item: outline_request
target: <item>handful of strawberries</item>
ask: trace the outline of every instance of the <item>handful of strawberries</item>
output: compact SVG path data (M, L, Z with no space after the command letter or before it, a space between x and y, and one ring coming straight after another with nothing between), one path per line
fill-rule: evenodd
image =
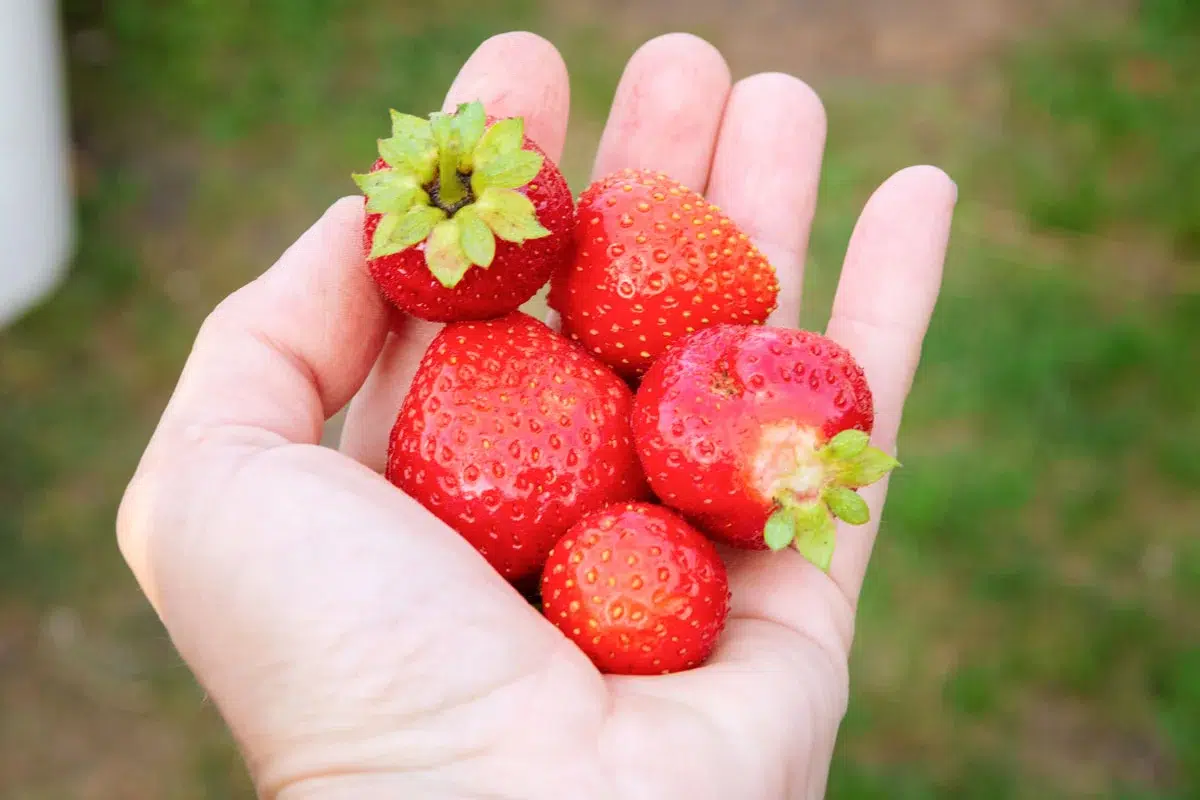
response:
M724 627L731 599L724 564L714 543L750 550L797 550L823 570L832 562L836 521L865 524L869 509L856 490L882 478L897 462L868 443L874 420L872 397L863 372L848 351L819 334L765 325L779 294L774 269L737 226L704 198L659 172L626 170L598 179L575 200L559 170L526 135L521 118L493 119L478 102L424 119L392 111L392 136L379 142L379 158L368 173L354 176L366 199L364 242L369 270L384 295L398 308L421 319L446 323L426 351L390 434L386 477L469 541L511 583L540 579L541 611L605 673L661 674L698 666L711 654ZM518 309L549 281L549 304L561 316L561 334Z

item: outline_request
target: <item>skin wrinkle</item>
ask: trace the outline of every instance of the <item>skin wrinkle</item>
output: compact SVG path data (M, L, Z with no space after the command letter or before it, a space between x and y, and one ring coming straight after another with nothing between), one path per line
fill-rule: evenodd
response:
M496 775L495 762L506 757L505 744L512 744L507 739L503 741L497 740L481 743L468 751L460 751L454 755L452 763L429 763L409 768L414 772L420 770L424 775L418 774L417 777L428 777L432 769L433 776L450 765L460 767L476 762L477 768L472 774L454 781L455 791L451 796L457 797L470 796L493 796L489 794L479 795L475 792L465 796L464 791L475 783L477 777L486 780ZM331 774L345 774L332 770L322 770L320 775L298 778L293 785L304 783ZM535 688L542 683L540 674L531 673L522 677L520 683L531 683ZM383 741L376 749L382 752L403 750L401 741L393 745ZM462 705L464 711L470 703L484 701L486 697L474 698ZM492 694L513 688L515 685L507 687L498 687ZM506 737L506 730L497 730L496 737ZM561 655L560 649L554 649ZM572 797L581 796L573 793Z
M265 348L274 352L285 359L302 382L309 385L323 411L323 417L319 420L313 419L308 435L304 437L305 441L315 442L319 440L322 426L325 420L336 412L338 406L332 404L330 398L310 364L293 350L271 336L269 332L252 325L246 327L244 332Z
M672 730L686 729L689 739L685 743L664 737L660 730L649 744L635 745L638 755L653 763L660 761L659 753L699 752L708 749L738 752L739 767L729 770L725 777L732 782L732 786L711 785L702 775L689 775L696 781L688 787L688 796L723 798L731 796L729 790L750 792L749 776L761 776L765 773L755 762L767 757L759 746L749 743L754 741L741 726L733 727L735 718L748 728L759 728L759 720L751 720L745 716L742 706L734 702L734 695L724 698L725 703L716 705L698 705L671 695L641 692L638 687L646 687L643 681L616 683L617 688L629 692L622 699L628 699L631 706L650 704L673 708L703 722L703 726L677 720ZM790 778L781 762L778 784L770 778L755 779L756 787L764 792L748 796L787 797L777 788ZM781 742L794 742L797 720L810 715L793 713L788 719L789 730L771 738L771 749ZM788 667L760 675L764 679L785 672L803 686L804 682L791 667L804 664L785 657ZM756 680L754 673L734 669L731 663L718 668L724 673L741 679ZM700 748L689 738L704 731L703 740L712 744ZM661 791L654 793L647 792L646 797L683 796ZM800 725L800 730L816 730L814 725ZM730 712L733 707L743 712L740 716ZM613 720L614 726L620 723L620 717ZM644 770L632 769L635 774Z
M184 471L196 472L210 462L222 465L225 472L235 475L246 466L244 461L259 452L275 447L291 446L283 438L256 426L205 423L184 426L178 430L179 441L187 444L177 449L190 453L187 459L171 456L173 435L170 428L164 428L148 450L148 458L133 479L118 510L118 541L125 558L141 570L147 596L165 623L163 594L154 565L164 561L149 552L155 543L149 532L156 529L170 529L176 538L186 535L188 526L214 512L216 504L199 501L192 494L167 491L164 487L181 482ZM197 482L208 491L203 497L220 496L222 483L212 481ZM232 457L223 450L242 451ZM181 499L193 502L180 509Z
M207 528L210 519L220 512L220 503L212 501L224 494L225 487L231 484L260 457L274 447L290 447L286 444L265 446L253 445L226 445L218 440L219 429L210 428L207 434L210 451L206 459L204 444L194 443L191 449L192 458L179 463L162 478L149 484L151 518L157 521L156 528L172 530L172 539L148 539L145 560L151 564L171 564L177 560L165 554L155 554L154 547L178 549L195 540L199 533ZM155 582L160 614L169 631L175 638L170 620L177 616L172 613L172 604L180 601L168 587L178 584L167 574L167 581ZM186 481L185 473L197 474L202 471L209 472L205 481L190 481L194 487L191 492L167 491ZM191 661L185 646L177 645L185 659ZM166 520L157 519L166 509ZM239 426L231 430L244 431Z
M603 134L593 173L595 177L627 167L647 167L667 172L685 185L703 193L731 80L728 67L720 53L708 43L689 34L674 33L661 36L646 43L632 57L620 80L611 116Z
M854 633L855 606L837 583L834 575L827 575L805 563L801 554L791 550L775 554L741 551L722 545L718 547L731 573L731 590L734 596L730 619L746 617L764 619L769 616L782 617L780 613L770 613L765 609L779 607L793 614L800 609L808 609L815 602L827 610L831 634L849 652ZM768 596L754 592L756 586L777 584L774 574L785 569L801 571L803 575L797 580L789 581ZM806 627L814 638L825 639L810 629L813 620L823 618L805 612L793 627ZM860 533L849 525L838 531L839 542L853 541L852 536ZM843 543L839 548L839 554L846 547ZM755 598L769 598L750 603ZM835 564L840 555L835 553Z
M342 324L337 320L349 320L352 330L365 329L365 338L374 342L362 352L362 364L352 374L366 373L384 342L377 322L388 314L388 307L369 275L359 246L364 212L361 196L345 196L336 201L322 218L326 225L314 225L265 273L233 297L239 297L244 292L269 304L268 320L286 320L297 308L312 307L322 312L327 325L310 326L299 332L298 347L292 347L280 336L271 336L264 321L262 309L255 308L255 301L242 299L238 306L249 306L252 310L243 321L246 327L262 333L271 345L297 362L297 366L313 378L326 418L343 406L357 388L357 381L343 379L328 387L319 379L320 371L311 365L345 357L332 342L332 331ZM290 262L304 257L302 247L310 241L321 257L300 283L287 278Z
M461 781L440 779L436 776L419 776L393 771L380 771L366 774L331 774L286 787L277 795L263 796L269 800L307 800L312 797L321 800L363 800L363 791L349 784L363 783L362 777L369 780L368 788L372 793L371 797L402 798L406 800L421 798L454 798L458 800L528 800L519 795L489 791L470 791L464 788ZM398 782L388 781L389 777L396 777ZM575 795L570 800L584 800Z
M440 705L411 710L408 714L390 714L386 716L371 716L380 706L366 698L360 705L369 711L356 727L361 734L375 735L367 720L376 720L380 734L385 731L413 727L420 717L433 717L444 715L454 709L479 703L499 693L524 684L538 685L543 673L535 667L529 668L527 664L545 663L545 659L534 652L527 652L523 661L514 665L510 675L504 677L502 682L485 686L469 695L452 698ZM359 629L347 629L346 634L362 641L392 641L394 637L372 635L370 630ZM393 692L394 684L389 680L376 689L367 691L382 697L404 697L407 691ZM480 744L476 749L480 754L494 747L495 742ZM422 595L411 597L409 607L421 607ZM327 647L336 650L340 657L345 651L338 651L339 643L338 638L327 643ZM403 663L407 660L401 652L392 659L398 663ZM370 627L386 627L387 620L379 620ZM456 760L469 753L457 750L452 756ZM412 769L427 769L435 764L416 765Z
M457 697L441 706L416 709L407 714L367 717L377 721L379 734L391 730L417 727L419 717L440 717L455 709L463 709L474 704L479 704L502 692L515 691L515 687L527 685L534 687L530 691L536 694L543 681L544 674L560 664L563 648L551 639L555 646L546 651L550 658L531 652L524 653L524 661L513 666L513 675L500 684L487 686L470 695ZM473 758L481 758L498 747L497 741L481 743L469 751L456 751L447 757L458 763ZM361 629L348 631L361 640L390 640L387 636L373 636ZM393 693L385 683L374 692L383 698L391 696L403 696L404 692ZM528 608L509 587L503 586L504 597L520 603L522 608ZM422 607L426 598L419 595L410 599L409 606ZM410 767L414 770L436 769L439 765L433 762ZM358 725L359 732L374 735L371 724ZM329 642L328 647L338 649L339 641ZM377 708L377 704L365 703L366 708ZM457 627L470 627L472 623L464 622ZM407 660L400 654L395 660L402 662ZM326 774L332 770L322 768L319 774ZM540 665L540 669L536 666L526 668L526 664ZM387 620L381 620L377 627L385 624ZM533 615L532 608L527 613ZM331 771L341 771L338 767ZM482 626L489 627L485 621ZM365 637L357 635L367 633ZM579 661L578 655L573 661Z
M364 772L423 774L448 767L458 767L488 757L496 747L496 741L486 741L445 751L440 757L415 760L412 749L405 746L411 738L411 730L420 728L421 718L448 715L456 711L469 711L471 707L510 687L496 685L474 697L464 698L410 713L382 713L370 705L355 726L355 739L349 742L339 741L337 737L346 731L324 731L290 743L299 756L289 759L273 758L271 771L265 774L280 774L273 782L283 786L299 784L315 778ZM293 768L289 763L311 761L312 752L321 752L323 762L337 762ZM376 764L405 752L405 764ZM525 681L528 676L523 676L512 685Z
M848 652L853 639L854 610L845 594L830 575L820 574L822 584L831 587L820 594L825 600L831 597L845 606L841 614L831 610L836 622L832 627L844 652ZM806 625L786 625L761 613L747 610L739 610L730 614L731 619L753 620L777 625L810 640L820 648L823 653L829 657L832 663L837 664L844 660L825 637L817 635Z
M663 781L665 770L659 765L662 751L671 754L701 752L701 748L685 747L672 740L659 729L646 742L642 731L632 722L626 723L626 719L637 712L635 719L643 715L648 705L665 706L673 710L675 714L659 714L665 718L686 715L688 723L675 719L671 732L684 728L689 736L702 735L704 739L712 739L715 730L712 718L701 709L672 697L638 692L637 682L614 680L614 695L619 699L603 732L611 735L602 736L597 745L601 759L609 764L608 771L616 778L619 791L614 797L649 800L679 795L664 787L652 792L650 787L639 788L629 782L628 778L649 776ZM635 738L622 749L616 749L613 742L622 743L622 726L627 725L635 729ZM678 764L687 769L687 761ZM645 760L646 766L642 766L638 759ZM691 791L686 796L693 797L695 793Z
M264 297L274 302L274 286L270 283L263 283L265 275L224 300L207 318L198 333L195 349L205 353L218 350L231 339L249 337L252 342L260 347L268 362L272 355L282 358L291 369L298 390L290 401L301 410L297 413L273 414L282 424L273 424L265 418L257 422L260 426L290 440L319 441L324 421L335 413L344 401L342 397L334 396L323 383L310 358L267 329L261 322L261 313L254 313L254 305ZM248 358L246 349L239 349L232 365L235 370L248 371L259 362ZM304 412L313 405L305 400L306 392L316 398L323 413L319 416ZM307 417L307 431L297 423ZM190 388L185 375L184 390Z

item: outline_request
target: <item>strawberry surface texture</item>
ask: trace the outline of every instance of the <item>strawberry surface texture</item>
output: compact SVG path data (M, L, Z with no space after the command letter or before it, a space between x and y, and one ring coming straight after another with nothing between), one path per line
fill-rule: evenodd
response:
M855 490L876 481L897 465L893 457L868 444L874 421L873 399L863 370L844 347L816 333L774 327L724 324L692 334L659 358L645 375L636 395L633 425L640 459L654 493L713 538L736 547L750 549L795 547L821 568L828 569L834 546L835 518L856 525L869 520L869 510Z
M637 378L672 344L692 332L720 323L763 324L776 306L779 286L774 270L745 233L716 206L663 173L644 170L623 170L597 180L583 191L578 202L574 260L553 274L548 302L561 315L563 332L627 378Z
M675 513L658 505L632 503L612 506L587 514L569 530L551 551L543 572L541 589L545 615L604 672L618 674L661 674L686 670L704 663L714 648L728 616L730 596L726 570L713 544Z
M538 574L553 543L584 514L613 502L644 499L649 494L633 445L631 426L632 391L614 372L558 333L520 311L493 320L451 323L443 328L427 349L390 434L386 477L466 538L505 577L514 581Z

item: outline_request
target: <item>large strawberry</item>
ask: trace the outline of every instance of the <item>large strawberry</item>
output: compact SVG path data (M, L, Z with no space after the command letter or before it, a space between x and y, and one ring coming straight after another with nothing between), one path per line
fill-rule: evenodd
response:
M747 549L795 547L823 570L829 567L834 547L835 517L855 525L868 521L868 506L855 490L876 481L898 464L892 457L868 444L874 421L873 400L863 371L846 349L819 334L767 326L721 325L696 333L667 352L645 375L635 399L634 428L640 458L652 488L663 502L679 510L716 539Z
M481 103L461 104L455 113L433 113L428 120L392 111L392 137L378 141L380 157L367 174L353 176L366 197L365 244L370 272L386 297L404 311L427 320L442 321L485 319L505 315L530 299L569 255L575 209L569 187L556 166L525 134L522 118L495 120L487 116Z
M633 396L620 378L573 343L522 312L493 320L453 323L442 329L427 349L391 432L386 477L469 540L501 574L514 581L537 573L555 540L583 514L606 504L649 496L634 448L629 421Z
M591 513L574 525L552 549L542 574L543 613L587 654L600 671L621 674L657 674L680 671L702 664L712 651L727 619L730 598L726 570L713 544L676 514L658 505L636 503L613 506Z
M778 283L773 268L740 229L716 206L662 173L626 169L595 181L581 194L577 211L576 258L554 274L548 304L561 314L563 331L622 374L636 379L667 347L689 333L719 323L763 323L776 306Z

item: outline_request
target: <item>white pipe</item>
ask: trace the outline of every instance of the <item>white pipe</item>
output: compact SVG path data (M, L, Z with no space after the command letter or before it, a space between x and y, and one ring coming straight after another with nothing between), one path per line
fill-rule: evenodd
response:
M46 298L63 277L73 250L74 230L72 188L61 33L55 0L0 0L0 329Z

